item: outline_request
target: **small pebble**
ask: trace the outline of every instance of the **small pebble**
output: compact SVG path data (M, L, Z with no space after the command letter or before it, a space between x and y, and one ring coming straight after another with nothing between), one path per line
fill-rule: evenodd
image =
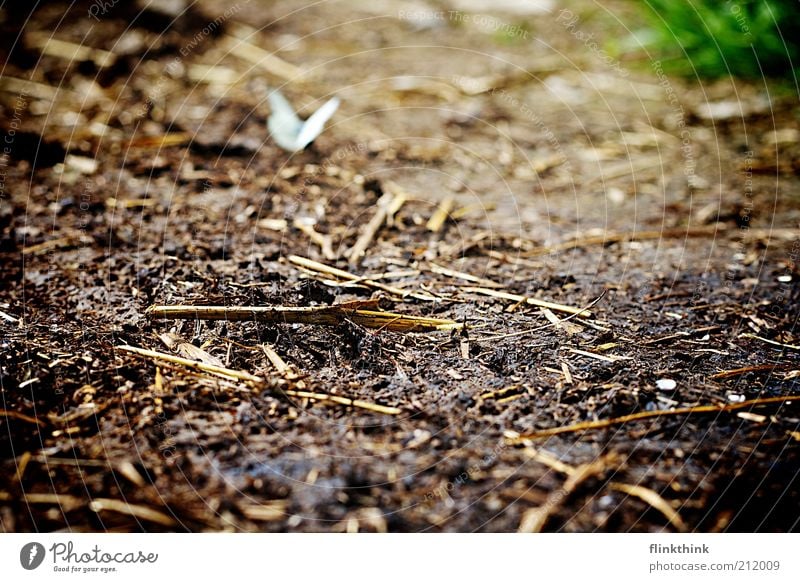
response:
M676 389L677 385L676 381L669 379L660 379L655 383L659 390L666 391L671 391Z

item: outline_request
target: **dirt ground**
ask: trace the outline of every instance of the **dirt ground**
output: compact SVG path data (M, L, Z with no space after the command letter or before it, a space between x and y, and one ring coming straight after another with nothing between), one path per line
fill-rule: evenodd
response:
M2 11L2 189L0 199L0 531L795 531L800 529L800 362L799 351L800 159L797 87L787 83L672 79L642 51L617 59L604 44L629 33L614 16L632 13L634 2L531 2L524 11L487 11L480 1L316 3L208 1L157 9L130 3L48 2L30 15L28 3L13 3ZM244 321L164 320L147 316L152 305L317 306L376 297L387 312L454 320L466 329L408 333L363 327L346 318L332 326ZM343 101L324 133L307 150L290 155L267 135L268 93L277 86L305 117L336 93ZM260 385L125 351L123 345L193 359L267 379ZM382 222L362 257L347 257L377 212L383 195L407 200ZM304 257L352 273L356 281L299 267L289 256ZM448 214L440 228L428 222L438 209ZM266 354L277 354L291 369L279 370ZM555 302L548 311L524 299Z

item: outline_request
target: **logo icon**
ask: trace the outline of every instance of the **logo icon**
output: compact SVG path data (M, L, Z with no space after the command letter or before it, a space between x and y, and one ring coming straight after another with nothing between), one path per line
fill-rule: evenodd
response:
M33 570L40 566L45 557L45 549L43 545L37 542L30 542L23 546L20 552L20 562L23 568L27 570Z

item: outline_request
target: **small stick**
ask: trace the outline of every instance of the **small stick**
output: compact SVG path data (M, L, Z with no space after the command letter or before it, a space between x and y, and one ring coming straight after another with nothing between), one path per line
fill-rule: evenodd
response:
M267 218L263 218L256 223L258 227L277 232L281 232L285 231L288 226L288 222L284 219Z
M293 366L285 362L281 356L277 353L271 345L267 344L261 344L262 350L270 362L275 368L277 372L290 381L294 380L296 387L303 391L307 386L304 380L298 379L300 375Z
M694 329L687 331L683 331L640 342L640 345L651 345L678 338L687 338L701 333L718 330L720 326L713 325Z
M23 248L21 253L24 255L33 255L40 254L54 248L65 249L78 244L89 244L95 241L87 236L81 236L73 235L55 239L49 240L38 244Z
M0 417L15 418L15 419L34 424L41 426L46 426L46 423L39 419L24 414L16 411L0 409Z
M436 233L441 229L447 219L454 204L454 198L451 196L447 196L441 201L436 210L430 218L425 227L430 231Z
M574 383L573 378L568 365L566 362L562 362L561 365L562 370L565 380L565 382L569 384L573 384Z
M159 360L188 368L192 370L198 370L222 377L226 379L232 379L255 385L262 386L268 383L266 379L244 372L172 355L150 350L127 345L121 345L116 348L144 357Z
M793 350L800 350L800 345L785 344L778 342L749 333L742 333L739 337L749 338L758 340L769 344L774 346L788 349Z
M716 405L707 405L667 410L647 411L609 419L582 422L566 426L551 428L520 435L508 440L512 444L521 443L527 441L568 433L606 428L626 423L660 417L685 415L729 412L745 408L778 403L786 403L800 400L800 396L779 396L752 400L720 406Z
M466 360L470 360L470 352L469 337L462 337L459 344L460 346L460 351L462 359Z
M125 142L125 146L129 148L158 149L182 145L190 141L191 135L187 133L173 132L160 135L137 137Z
M529 445L525 450L525 454L532 459L539 462L560 473L568 475L573 474L576 468L561 461L551 453L545 450L537 449Z
M324 235L316 231L313 226L299 219L295 219L293 222L293 226L305 234L309 239L320 247L322 253L326 260L335 260L336 256L332 248L332 243L330 235Z
M710 379L718 380L742 375L750 372L773 371L786 367L786 365L774 364L768 364L764 365L757 365L722 371L709 376Z
M19 319L16 318L8 314L1 310L0 311L0 318L1 318L11 323L19 323Z
M95 65L102 68L112 65L116 58L116 54L104 50L91 47L53 38L47 33L29 33L27 37L32 41L32 45L41 50L42 54L76 62L92 60Z
M184 340L180 336L170 333L163 333L158 336L165 345L170 349L175 351L180 355L189 359L220 367L225 367L223 363L219 359L193 344ZM158 386L158 375L156 383Z
M637 485L631 485L613 481L608 484L610 488L639 498L644 501L663 514L674 527L680 532L686 532L689 528L677 512L656 491ZM526 451L528 456L558 472L569 476L575 474L576 468L562 462L546 451L531 448Z
M679 532L684 533L690 530L687 525L675 509L660 495L654 490L638 485L634 485L617 482L611 482L609 485L610 488L638 498L651 506L665 516L670 524Z
M365 277L360 277L346 271L317 262L307 258L294 255L290 255L286 259L294 265L320 273L327 274L345 280L356 282L365 286L384 291L400 298L412 297L418 299L428 301L436 301L435 297L412 291L408 291L392 286L377 282Z
M533 169L537 174L541 174L547 170L558 166L567 162L567 158L562 154L553 154L546 157L533 160L531 165Z
M537 269L542 268L543 263L531 261L506 253L491 249L486 249L482 252L487 256L507 264L511 264L520 267L527 267Z
M592 313L586 309L578 308L528 297L516 294L479 287L464 287L463 291L486 295L497 298L520 302L525 302L531 305L548 308L553 311L559 311L582 317L588 318L592 317Z
M189 66L187 70L187 78L192 81L199 83L204 83L212 85L234 85L239 79L239 72L227 67L195 63Z
M394 194L394 196L388 207L386 215L386 225L390 227L394 226L395 220L395 215L397 214L408 199L408 194L398 186L392 182L387 185Z
M51 493L23 493L21 500L28 504L52 504L59 505L63 512L71 511L85 504L84 500L74 496L70 495ZM0 501L10 501L14 498L9 492L0 491Z
M22 495L21 500L28 504L46 504L58 505L65 513L87 505L91 511L98 512L106 510L121 513L167 526L176 526L175 520L163 513L146 506L130 504L124 501L108 498L98 498L91 500L86 500L73 495L52 493L28 493ZM10 501L13 497L5 492L0 492L0 501Z
M475 341L496 341L500 339L504 339L514 337L518 337L531 334L548 328L554 326L553 322L548 324L534 328L515 332L482 337ZM586 311L598 303L605 296L605 290L601 295L596 298L582 310L577 314L571 314L563 318L560 322L566 322L571 320L584 311ZM605 329L590 323L588 320L582 320L582 324L597 328L598 329Z
M252 375L246 372L214 366L154 351L123 345L116 348L144 357L159 360L186 367L192 370L198 370L221 376L227 379L234 379L239 380L254 387L263 388L271 388L270 384L267 379ZM375 404L361 400L321 393L292 390L273 390L274 392L302 398L309 398L322 401L327 401L386 414L394 415L402 413L400 409Z
M12 482L21 483L27 466L30 461L32 456L30 451L25 451L20 457L19 461L16 463L17 467Z
M570 348L569 351L575 354L580 355L602 361L613 363L619 360L630 359L630 358L619 356L612 357L606 356L583 350L575 348Z
M146 487L146 482L139 472L136 469L132 462L127 460L124 460L119 462L112 464L112 470L118 473L127 479L133 484L138 487Z
M65 89L63 85L55 87L49 85L15 77L5 76L0 79L0 91L12 93L28 95L38 99L54 101L57 96L76 95L74 91Z
M142 505L131 504L125 501L108 498L97 498L89 502L88 506L90 510L96 513L103 511L110 511L127 515L135 518L149 521L169 527L176 525L177 522L171 517L161 512L146 506Z
M538 248L521 253L521 256L529 257L546 255L588 246L607 245L615 243L648 240L655 240L680 237L699 237L712 236L723 232L727 227L720 224L707 227L687 228L675 228L662 230L640 231L620 233L609 232L599 236L580 238L574 240Z
M664 160L659 156L646 157L631 161L624 161L613 165L604 171L602 170L596 175L585 180L582 184L583 187L599 180L605 181L620 177L629 175L649 169L659 167Z
M376 210L373 216L363 229L362 233L348 253L349 258L349 262L352 266L356 266L360 264L365 254L366 249L370 246L377 233L387 220L388 210L392 203L393 197L389 192L383 194L376 204Z
M521 256L530 257L547 255L589 246L606 245L623 242L666 239L671 238L699 238L732 232L726 225L719 223L711 226L691 228L686 227L661 230L641 231L622 233L605 233L605 235L580 238L523 252ZM743 240L765 239L792 240L798 238L798 231L794 229L762 229L752 228L740 232Z
M351 304L358 304L364 302L349 302L340 305L316 307L218 306L197 306L187 305L165 306L152 306L146 311L150 317L168 319L247 321L253 320L264 323L294 323L324 325L337 325L346 319L364 327L385 329L401 332L423 332L441 330L456 329L462 326L453 320L420 317L388 312L359 309Z
M268 522L275 521L282 521L289 515L286 510L287 502L284 500L276 500L261 504L238 504L239 509L245 518L254 521Z
M494 281L459 271L454 270L431 262L429 266L430 271L434 273L443 275L454 278L460 279L486 287L493 288L502 288L503 285Z
M584 329L583 326L577 323L573 323L568 321L563 321L548 308L540 307L540 309L545 318L557 328L565 331L568 336L572 336L576 333L580 332Z
M616 454L612 453L593 461L579 466L573 469L560 489L552 491L548 496L542 506L530 509L524 513L518 531L522 533L540 533L549 519L567 499L573 493L587 480L603 473L611 466L617 462Z
M466 240L455 244L449 247L440 249L439 257L452 256L462 256L488 238L488 240L492 238L492 231L482 231Z
M550 309L544 307L540 307L540 310L547 320L555 326L556 328L564 330L566 329L565 325L561 321ZM571 331L569 335L572 335Z
M222 47L225 52L233 54L242 59L250 62L260 67L268 73L288 81L296 80L304 74L303 70L287 62L273 54L245 40L228 36L223 39Z
M271 345L267 344L261 344L261 349L280 375L291 371L291 366L284 361Z
M389 415L399 415L402 411L398 408L380 405L361 400L352 399L346 397L328 394L304 391L292 390L281 390L286 395L302 398L308 398L320 401L326 401Z
M472 212L478 210L482 211L485 213L495 210L497 206L493 203L488 203L486 204L471 204L463 206L452 211L450 215L451 220L457 221L463 218Z

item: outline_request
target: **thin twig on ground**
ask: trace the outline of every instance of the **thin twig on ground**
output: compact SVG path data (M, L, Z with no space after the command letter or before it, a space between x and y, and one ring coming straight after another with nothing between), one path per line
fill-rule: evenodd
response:
M570 425L541 430L520 435L509 440L514 443L518 443L562 434L606 428L631 422L661 417L700 414L723 413L747 408L779 403L786 403L800 400L800 396L781 396L749 400L721 406L713 405L707 405L667 410L647 411L609 419L582 422Z

